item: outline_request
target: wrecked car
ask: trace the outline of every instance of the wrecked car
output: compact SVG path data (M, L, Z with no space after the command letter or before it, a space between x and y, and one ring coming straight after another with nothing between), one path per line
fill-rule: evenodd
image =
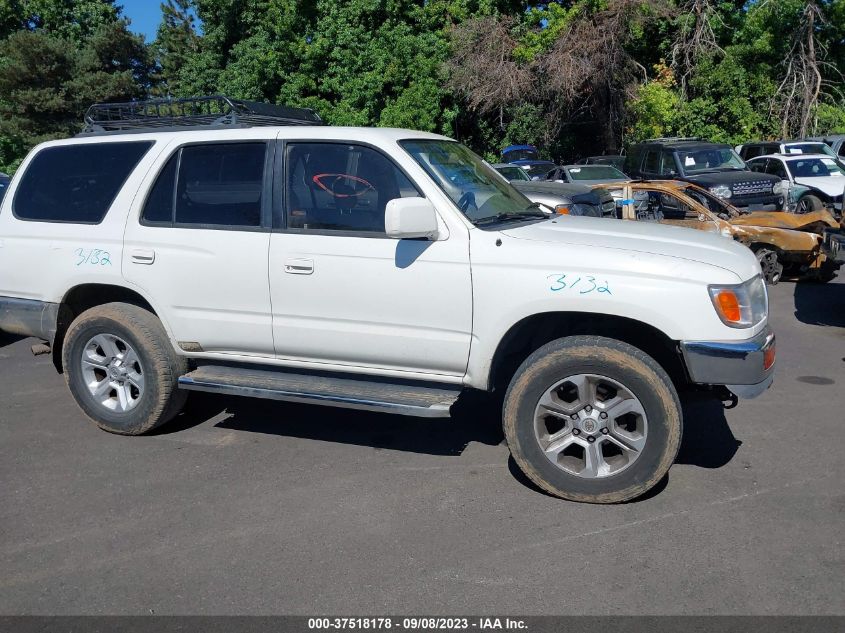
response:
M744 213L702 188L690 183L679 181L654 181L647 182L609 183L602 186L616 194L618 204L617 217L630 220L648 220L722 234L746 245L755 253L768 283L775 284L784 276L830 281L834 278L840 264L827 256L822 248L824 229L838 228L838 224L830 213L824 210L798 215L775 212L758 212Z

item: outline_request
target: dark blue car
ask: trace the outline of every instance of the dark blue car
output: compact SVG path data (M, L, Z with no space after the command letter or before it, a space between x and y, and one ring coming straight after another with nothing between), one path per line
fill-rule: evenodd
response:
M539 153L536 147L531 145L512 145L502 149L502 162L514 164L522 167L531 179L539 178L541 179L549 172L556 167L555 163L540 158Z
M0 173L0 202L2 202L4 196L10 182L10 177L5 174Z

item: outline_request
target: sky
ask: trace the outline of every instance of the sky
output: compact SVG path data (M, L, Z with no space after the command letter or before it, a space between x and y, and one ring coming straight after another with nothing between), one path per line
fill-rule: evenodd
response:
M123 14L131 20L131 30L144 35L147 41L152 41L155 37L158 26L161 19L160 0L119 0L118 4L123 5Z

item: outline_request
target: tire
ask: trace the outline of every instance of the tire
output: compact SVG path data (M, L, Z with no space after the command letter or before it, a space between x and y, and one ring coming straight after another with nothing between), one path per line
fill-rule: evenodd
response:
M677 393L668 375L653 359L638 349L614 339L592 336L574 336L550 342L533 353L517 370L508 389L503 410L503 429L512 455L517 465L531 481L549 494L568 500L593 503L619 503L641 496L658 483L673 463L679 449L682 430L682 413ZM592 385L595 392L607 399L593 398L594 407L587 407L581 400L582 387L575 384L583 380ZM542 404L559 384L553 407L563 404L563 415L550 413ZM591 448L602 453L595 476L591 476L586 460ZM541 447L541 442L568 446L552 460ZM636 444L639 451L618 449L619 440L630 448ZM607 406L610 414L605 423L600 417ZM572 385L576 387L576 400L572 401ZM626 408L641 411L618 414ZM586 466L578 472L579 458ZM563 382L572 377L574 382Z
M188 394L176 387L178 378L188 371L187 360L176 353L159 319L147 310L130 304L109 303L86 310L74 320L66 333L62 353L67 384L76 402L83 412L103 430L121 435L138 435L148 432L170 420L182 410Z
M783 266L778 260L777 252L772 249L764 247L754 248L755 255L760 264L763 276L767 284L772 286L777 284L783 276Z
M811 194L807 194L800 198L796 206L795 214L805 214L823 209L823 204L820 198Z

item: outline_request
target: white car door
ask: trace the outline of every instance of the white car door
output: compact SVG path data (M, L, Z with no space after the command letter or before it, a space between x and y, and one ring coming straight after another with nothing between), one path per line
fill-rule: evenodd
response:
M271 208L270 179L275 144L268 139L257 138L236 142L187 143L171 151L160 169L151 173L141 191L149 191L147 196L139 195L127 223L124 241L123 269L125 278L152 298L179 346L185 351L265 356L274 356L267 268L272 213Z
M419 189L392 160L380 151L366 145L338 142L288 142L284 149L284 160L275 177L280 186L277 217L279 229L270 236L270 276L275 346L279 359L328 365L390 370L455 377L464 376L468 359L472 324L472 298L468 235L444 235L437 241L388 239L384 232L384 208L389 199L422 195Z

